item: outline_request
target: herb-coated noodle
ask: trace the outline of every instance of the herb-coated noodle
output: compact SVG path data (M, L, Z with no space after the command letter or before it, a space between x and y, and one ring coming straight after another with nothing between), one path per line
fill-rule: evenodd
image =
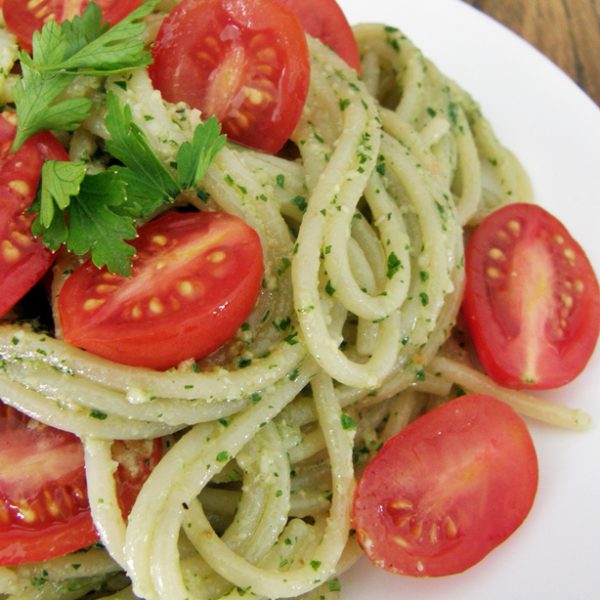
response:
M55 338L17 322L0 325L0 395L5 402L46 424L73 432L83 439L90 506L104 547L77 554L77 571L68 556L37 565L0 568L0 593L5 600L78 598L102 585L109 598L153 600L239 598L335 598L339 592L338 575L360 556L350 528L350 509L355 475L385 441L426 409L455 395L455 386L481 394L495 384L466 365L449 342L461 301L464 281L463 231L503 202L532 200L528 180L516 158L500 144L476 103L442 73L398 30L376 24L355 27L364 69L361 78L322 43L310 38L311 80L307 103L292 139L299 155L289 160L231 146L222 148L201 183L209 201L189 194L177 202L201 210L221 209L245 219L260 235L265 259L265 284L255 309L236 338L194 370L192 360L165 372L118 365L75 348L60 339L60 323ZM146 69L80 83L95 102L95 111L70 139L71 159L93 156L109 134L104 123L107 90L116 93L165 165L173 161L178 147L190 139L201 114L184 105L169 105L153 90ZM167 436L171 447L145 483L126 524L117 503L110 446L113 439L153 438ZM590 422L583 413L549 405L519 392L495 389L496 395L530 417L565 427L584 429ZM10 34L0 29L0 58L13 61L0 69L0 97L10 101L10 71L16 58ZM62 258L55 264L55 299L72 259ZM48 585L31 584L42 573Z

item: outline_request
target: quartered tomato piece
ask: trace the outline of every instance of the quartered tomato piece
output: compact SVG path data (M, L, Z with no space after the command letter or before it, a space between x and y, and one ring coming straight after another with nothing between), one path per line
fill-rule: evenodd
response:
M480 360L487 373L496 381L508 387L542 389L557 387L569 382L582 370L593 352L600 331L600 291L593 269L583 250L559 221L539 206L528 204L512 204L495 211L480 224L469 241L466 254L466 286L463 311Z
M53 254L38 240L33 237L30 228L35 216L26 213L35 197L43 163L47 160L68 160L68 156L61 144L50 133L44 132L31 137L25 143L15 154L10 150L16 131L16 121L14 113L6 112L0 114L0 316L4 315L42 276L53 262Z
M441 576L460 572L478 562L521 524L532 506L538 482L537 459L531 438L523 421L510 407L488 396L468 395L451 401L419 418L387 442L363 472L358 484L353 505L353 522L359 542L369 558L378 566L395 573L417 576Z
M64 337L70 343L117 362L159 369L169 368L186 359L204 357L231 338L254 307L261 285L263 270L263 259L260 240L255 231L238 218L223 212L178 213L171 212L140 228L138 237L133 243L137 250L131 276L127 278L97 269L90 261L79 267L64 284L59 296L58 304Z
M296 14L305 30L311 36L318 39L331 48L352 67L359 72L361 67L358 48L351 28L343 12L335 0L279 0Z
M41 30L44 24L50 20L55 20L59 22L70 20L75 16L80 16L89 3L89 0L4 0L3 12L6 25L11 32L16 35L21 46L31 52L31 42L34 31ZM141 0L95 0L96 4L101 8L104 18L113 25L122 19L140 5Z
M206 116L215 115L222 125L224 132L236 142L272 153L277 152L289 137L298 121L307 96L310 68L305 34L296 16L277 0L183 0L162 23L152 52L154 61L149 70L154 85L169 102L183 101L201 110Z
M36 422L0 401L0 565L7 566L45 560L83 548L97 541L98 536L91 517L86 487L83 446L75 435ZM149 441L117 442L113 445L113 456L119 463L117 471L117 486L119 501L124 514L128 514L143 483L162 455L162 440Z

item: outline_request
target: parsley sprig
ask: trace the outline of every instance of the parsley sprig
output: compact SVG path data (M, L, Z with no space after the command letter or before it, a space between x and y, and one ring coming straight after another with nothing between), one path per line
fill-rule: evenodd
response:
M182 191L196 187L216 155L225 144L226 138L221 134L220 125L214 117L197 126L192 141L182 144L177 154L177 170L173 172L161 162L152 149L143 131L133 120L130 106L121 105L116 94L108 92L106 125L111 137L107 142L107 150L123 164L112 166L106 171L98 174L87 174L85 162L46 161L42 170L42 180L38 197L32 208L38 214L31 229L50 249L57 250L63 243L68 250L78 255L90 254L95 265L123 275L130 274L134 248L126 242L136 236L135 221L150 215L162 205L172 203Z
M136 221L149 216L161 206L173 202L182 191L196 187L214 158L226 141L214 117L197 127L192 140L180 147L175 171L164 165L154 152L142 129L134 123L130 107L121 105L116 95L110 91L107 97L106 125L110 135L105 148L119 163L98 174L88 174L86 162L47 161L43 166L39 193L30 211L37 213L31 229L53 251L63 246L76 255L90 254L95 265L123 275L129 275L135 248L126 242L136 237ZM160 0L148 0L113 27L104 22L99 6L91 1L82 16L60 23L50 21L32 37L32 56L22 51L20 55L22 76L14 91L17 114L17 132L12 146L16 152L31 135L46 130L74 131L90 115L93 101L84 97L70 97L65 93L78 76L105 77L148 65L152 61L141 37L146 27L143 19L155 9Z
M13 146L14 151L18 150L29 137L43 130L58 130L73 131L89 115L93 102L88 98L60 98L77 76L106 76L146 65L151 62L151 56L145 48L141 36L146 26L141 20L153 11L160 0L148 0L112 28L103 22L101 10L95 2L90 2L83 15L61 23L50 21L38 32L34 32L31 56L21 51L20 58L22 77L13 90L17 113L18 126Z

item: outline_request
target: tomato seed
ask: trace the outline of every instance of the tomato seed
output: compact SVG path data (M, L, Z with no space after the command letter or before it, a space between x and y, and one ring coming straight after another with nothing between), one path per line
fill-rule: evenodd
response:
M412 524L410 528L410 532L412 536L416 538L420 538L423 532L423 522L420 520Z
M117 286L113 284L100 284L96 286L96 291L101 294L107 294L112 292L116 290L118 286Z
M521 227L520 223L516 220L513 219L513 220L508 221L507 226L510 232L516 237L520 236L521 231Z
M393 509L400 510L409 510L413 508L413 503L408 500L404 499L397 499L399 500L395 500L389 504L389 507Z
M450 539L455 539L458 534L458 528L452 517L446 516L444 524L446 536Z
M429 537L431 544L436 544L439 540L439 527L436 522L430 527Z
M164 310L163 304L162 303L158 297L154 297L150 300L149 305L149 310L154 314L161 314Z
M492 279L499 279L502 277L502 273L499 268L493 267L488 267L486 270L486 274Z
M506 260L506 256L502 250L498 248L494 247L495 248L491 248L488 254L491 259L496 260Z
M8 240L4 240L2 243L2 252L4 259L8 262L14 262L18 261L21 255L20 251Z
M224 261L226 257L226 255L224 251L218 250L220 251L217 251L213 252L207 256L207 260L213 263L220 263Z
M29 184L25 181L21 180L14 180L9 182L8 186L10 189L23 196L29 196L31 192L31 188Z
M83 309L88 312L90 312L98 308L105 303L105 299L95 298L91 298L87 300L86 300L83 306Z
M19 520L22 520L30 524L36 522L36 515L35 511L33 511L31 507L27 501L23 500L17 506L18 510L18 514Z
M563 253L565 257L571 265L575 265L575 252L570 248L566 248Z
M152 242L160 246L164 246L167 244L168 240L166 236L162 235L156 235L152 237Z
M177 288L180 294L185 297L192 297L194 291L194 287L192 283L188 280L184 280L177 284Z
M60 509L58 505L54 500L50 494L48 490L44 490L44 497L45 505L48 511L52 517L56 518L60 516Z
M409 545L405 538L398 536L392 536L391 538L393 542L400 546L404 548L408 548L410 546Z
M25 247L29 246L34 241L30 236L16 230L11 233L11 237L19 246Z

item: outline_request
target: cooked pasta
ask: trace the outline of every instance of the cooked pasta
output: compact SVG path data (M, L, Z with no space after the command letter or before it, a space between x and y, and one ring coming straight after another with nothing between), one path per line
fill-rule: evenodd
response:
M224 349L194 369L193 360L164 372L115 364L62 342L58 320L55 337L18 322L0 325L0 396L6 403L47 424L75 433L83 440L90 505L104 547L77 554L77 571L70 556L42 564L0 569L0 589L6 599L78 598L101 583L109 598L184 599L238 598L337 597L339 585L330 583L360 555L350 528L350 507L355 475L384 441L429 407L454 396L458 386L471 392L493 392L530 418L580 430L590 424L587 415L518 392L501 390L452 351L449 343L462 297L464 231L501 203L532 200L528 179L517 159L499 143L477 104L459 86L447 78L398 30L380 25L362 25L354 28L364 66L361 78L322 43L310 38L311 80L308 100L292 139L300 157L288 159L233 147L223 147L202 182L210 201L184 196L179 202L203 210L220 209L241 217L259 233L265 257L265 287L246 325ZM95 98L96 111L69 140L72 160L96 158L108 133L103 123L106 89L116 92L165 164L173 160L178 146L190 138L201 114L185 105L169 105L153 90L145 68L123 75L80 81L73 93ZM169 435L172 445L145 484L126 523L117 504L111 448L112 439L146 439ZM0 33L2 73L9 72L17 55L4 29ZM63 256L54 267L53 297L57 296L72 259ZM10 99L7 77L1 75L0 96ZM31 584L42 573L48 584L41 587ZM101 159L90 167L102 170Z

